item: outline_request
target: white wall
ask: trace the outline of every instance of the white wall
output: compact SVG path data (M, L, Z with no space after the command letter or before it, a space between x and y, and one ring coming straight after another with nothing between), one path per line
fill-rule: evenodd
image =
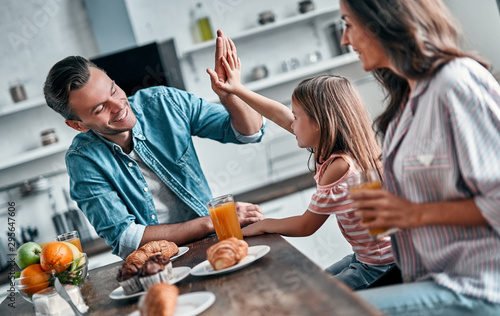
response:
M444 0L447 5L455 16L457 20L461 25L466 37L464 42L464 46L481 53L486 59L490 61L493 67L492 72L495 74L500 74L500 11L497 4L497 0L478 0L474 1L466 0Z

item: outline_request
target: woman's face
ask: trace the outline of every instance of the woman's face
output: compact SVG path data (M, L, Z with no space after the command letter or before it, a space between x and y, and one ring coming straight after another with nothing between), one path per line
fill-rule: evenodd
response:
M341 14L346 26L341 41L341 45L351 45L355 51L359 54L359 58L363 65L364 71L369 71L381 68L390 68L390 61L383 49L382 45L377 36L368 26L358 21L346 1L341 0L340 3Z

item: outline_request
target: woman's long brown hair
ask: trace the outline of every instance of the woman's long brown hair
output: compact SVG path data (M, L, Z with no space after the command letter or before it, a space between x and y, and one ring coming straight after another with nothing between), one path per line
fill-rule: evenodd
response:
M355 159L357 163L363 170L374 169L381 173L381 163L380 158L381 150L375 136L370 118L363 101L353 83L341 76L324 75L303 80L295 89L292 96L293 101L304 109L305 113L318 124L320 141L315 151L315 163L319 164L325 161L334 153L349 154Z
M390 122L402 109L408 99L410 91L407 79L417 80L430 77L444 65L457 57L471 57L488 69L487 63L474 54L468 53L462 51L459 44L459 31L450 13L441 0L340 0L349 7L355 16L373 36L377 37L400 76L389 69L378 69L373 72L375 77L387 90L388 107L376 120L379 132L384 136Z

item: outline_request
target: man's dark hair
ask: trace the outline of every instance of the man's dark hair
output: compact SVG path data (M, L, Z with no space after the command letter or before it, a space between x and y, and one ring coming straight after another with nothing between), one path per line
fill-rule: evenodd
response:
M90 67L99 69L94 63L80 56L69 56L56 63L50 70L47 76L44 86L44 95L48 106L68 120L79 120L78 116L73 113L69 106L69 95L71 91L82 88L88 82L90 75Z

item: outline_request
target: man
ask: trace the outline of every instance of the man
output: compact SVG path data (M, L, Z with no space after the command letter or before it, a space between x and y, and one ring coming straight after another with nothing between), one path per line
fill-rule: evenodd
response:
M82 57L70 56L56 63L49 72L44 87L44 93L48 105L63 116L67 125L81 132L74 139L66 155L66 162L70 180L71 197L76 201L98 233L113 248L112 252L123 258L142 245L150 241L163 239L182 244L198 239L215 232L205 204L212 196L194 149L191 136L207 137L222 142L245 143L260 141L265 128L262 117L234 95L226 94L214 88L224 106L209 103L186 92L161 86L143 89L127 99L125 94L104 71ZM223 79L225 75L220 59L234 49L234 45L219 31L216 48L216 67L214 72ZM240 224L244 225L263 219L262 212L258 206L239 202L237 209Z

